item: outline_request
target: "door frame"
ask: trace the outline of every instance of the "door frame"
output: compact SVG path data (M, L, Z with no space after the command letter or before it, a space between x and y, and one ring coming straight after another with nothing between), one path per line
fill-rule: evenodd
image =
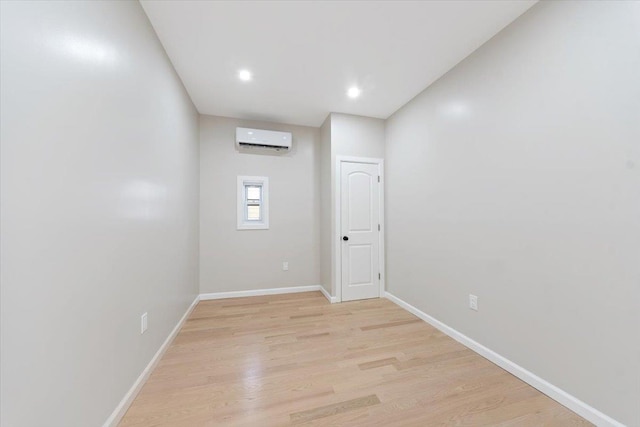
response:
M341 169L342 163L353 163L374 164L378 166L378 173L380 177L379 194L379 218L381 229L379 233L379 267L380 271L379 290L379 297L382 298L385 294L385 253L384 236L385 232L384 209L384 160L381 158L374 158L347 156L337 155L335 162L335 182L334 203L335 207L334 216L334 250L335 257L334 261L336 266L334 279L336 284L336 298L338 302L342 302L342 257L341 212L341 175Z

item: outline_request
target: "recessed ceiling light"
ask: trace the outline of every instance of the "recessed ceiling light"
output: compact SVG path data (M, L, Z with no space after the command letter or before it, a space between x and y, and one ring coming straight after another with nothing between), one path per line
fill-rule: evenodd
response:
M361 89L355 86L348 89L347 94L350 98L357 98L361 93Z
M252 79L252 75L250 71L246 70L240 70L238 74L239 79L243 81L249 81Z

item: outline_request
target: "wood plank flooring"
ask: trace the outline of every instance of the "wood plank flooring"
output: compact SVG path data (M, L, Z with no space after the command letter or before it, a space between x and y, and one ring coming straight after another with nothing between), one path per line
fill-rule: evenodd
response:
M321 426L428 426L451 425L480 426L552 426L591 425L582 418L386 299L365 300L332 305L318 292L206 301L199 303L122 420L119 426L275 426L298 425Z

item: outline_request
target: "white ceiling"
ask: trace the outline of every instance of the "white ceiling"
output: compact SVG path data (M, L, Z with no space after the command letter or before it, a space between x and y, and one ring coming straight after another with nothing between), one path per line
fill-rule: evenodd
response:
M265 1L164 1L142 0L142 5L199 112L206 114L315 126L319 126L331 111L381 118L386 118L532 6L536 1ZM236 75L241 67L251 70L254 76L252 82L241 82ZM359 99L348 99L345 91L352 85L359 85L363 91Z

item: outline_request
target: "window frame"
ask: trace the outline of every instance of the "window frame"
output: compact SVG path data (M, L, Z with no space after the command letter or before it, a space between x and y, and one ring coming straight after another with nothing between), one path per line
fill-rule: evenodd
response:
M260 176L237 176L237 230L262 230L269 229L269 181L268 177ZM248 203L246 187L252 185L261 187L261 199L260 208L261 220L248 220L246 215Z

